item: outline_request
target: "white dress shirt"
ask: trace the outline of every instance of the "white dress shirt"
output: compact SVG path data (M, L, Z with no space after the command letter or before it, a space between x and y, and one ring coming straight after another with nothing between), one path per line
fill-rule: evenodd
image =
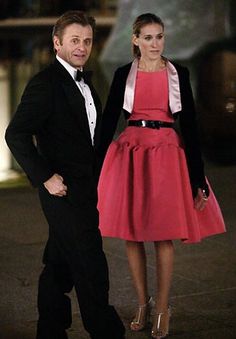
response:
M95 132L97 114L96 109L92 95L89 87L82 78L80 81L76 81L76 79L77 69L73 67L64 60L58 56L56 56L57 60L62 64L72 77L75 80L76 84L79 89L85 100L85 104L87 115L89 126L91 136L92 144L94 144L94 130Z

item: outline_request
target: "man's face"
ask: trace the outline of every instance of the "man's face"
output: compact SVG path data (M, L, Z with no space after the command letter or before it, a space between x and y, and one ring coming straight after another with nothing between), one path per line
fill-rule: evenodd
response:
M54 48L57 52L57 55L68 63L72 66L78 69L85 65L91 53L93 38L93 33L91 25L84 26L80 26L82 25L75 23L66 27L63 34L62 38L60 39L56 36L53 37Z

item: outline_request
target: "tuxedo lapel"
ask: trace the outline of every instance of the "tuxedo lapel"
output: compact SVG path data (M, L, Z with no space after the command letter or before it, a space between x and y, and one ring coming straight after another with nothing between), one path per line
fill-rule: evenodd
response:
M85 101L83 96L80 91L75 82L65 68L56 60L54 64L55 69L58 80L60 82L68 101L69 107L71 108L67 111L74 115L75 118L78 123L78 128L84 133L85 133L90 143L91 143L91 137L89 127L88 119L85 105Z
M78 122L78 128L85 133L91 143L91 139L88 120L85 104L85 100L80 91L75 83L73 84L63 83L62 85L69 104L70 105L72 114L73 114Z

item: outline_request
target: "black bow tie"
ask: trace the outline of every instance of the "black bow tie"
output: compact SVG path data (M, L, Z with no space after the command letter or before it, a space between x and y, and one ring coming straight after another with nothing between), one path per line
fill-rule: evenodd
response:
M77 70L76 78L75 76L76 81L80 81L81 79L82 77L84 81L84 82L89 83L91 79L92 75L92 71L83 71Z

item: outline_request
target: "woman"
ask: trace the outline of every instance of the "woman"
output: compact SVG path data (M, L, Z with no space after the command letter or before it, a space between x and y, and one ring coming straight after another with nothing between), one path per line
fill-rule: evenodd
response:
M103 116L100 152L104 155L109 146L103 166L98 187L99 199L98 207L100 214L100 228L103 236L116 237L126 240L127 254L138 298L138 306L136 315L130 325L132 330L137 331L141 330L146 326L152 307L156 308L151 333L152 338L164 338L168 333L170 310L168 302L172 276L174 251L172 240L179 239L187 243L199 242L202 238L226 231L219 207L212 191L209 195L209 187L205 178L195 121L195 108L187 69L171 62L162 56L164 45L164 25L160 18L153 14L148 13L138 16L133 25L133 50L135 58L133 62L116 70ZM144 241L153 241L156 255L157 287L155 305L147 290L146 259ZM118 139L111 143L122 108L128 121L128 126ZM181 139L174 129L174 121L179 120Z

